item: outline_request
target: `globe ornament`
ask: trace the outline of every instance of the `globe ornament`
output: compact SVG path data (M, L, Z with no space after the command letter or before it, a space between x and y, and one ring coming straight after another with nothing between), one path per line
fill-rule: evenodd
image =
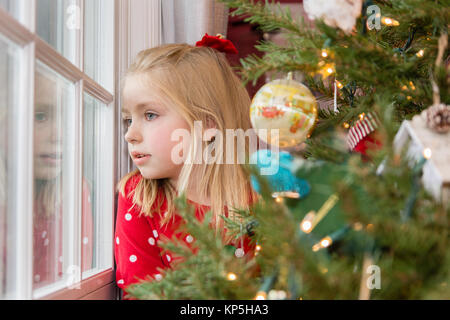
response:
M254 97L251 104L250 111L250 117L252 125L260 139L271 145L278 145L279 148L288 148L298 145L303 142L308 138L314 127L317 119L317 101L309 89L303 84L292 79L292 73L290 72L286 79L278 79L270 82L261 87ZM279 136L270 130L279 129Z

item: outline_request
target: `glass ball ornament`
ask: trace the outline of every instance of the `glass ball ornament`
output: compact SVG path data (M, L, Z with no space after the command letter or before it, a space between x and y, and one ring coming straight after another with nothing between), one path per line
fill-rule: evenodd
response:
M255 95L250 106L250 117L253 128L261 140L271 145L278 145L279 148L289 148L300 144L308 138L314 127L318 116L318 106L317 101L309 88L299 82L292 79L292 74L290 71L287 78L274 80L262 86ZM276 133L273 129L279 129L279 134Z

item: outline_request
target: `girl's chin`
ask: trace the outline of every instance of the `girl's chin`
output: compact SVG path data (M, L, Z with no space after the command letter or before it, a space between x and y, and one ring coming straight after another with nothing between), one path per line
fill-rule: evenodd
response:
M159 179L163 179L167 177L166 175L159 174L155 172L152 172L152 170L149 170L145 168L138 168L143 178L148 179L153 179L151 180Z

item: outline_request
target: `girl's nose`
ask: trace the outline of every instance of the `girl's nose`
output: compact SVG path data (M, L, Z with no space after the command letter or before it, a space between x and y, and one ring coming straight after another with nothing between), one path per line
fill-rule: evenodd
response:
M127 131L125 135L125 139L129 144L137 143L141 142L142 138L142 136L139 129L135 123L136 122L131 122L133 123L129 126Z

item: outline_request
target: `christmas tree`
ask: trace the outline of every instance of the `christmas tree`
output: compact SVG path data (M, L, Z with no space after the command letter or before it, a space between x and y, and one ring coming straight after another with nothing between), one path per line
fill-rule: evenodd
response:
M303 1L305 9L315 25L295 17L275 1L262 3L246 0L219 0L233 10L231 15L247 15L246 21L256 24L264 32L281 32L288 44L281 46L269 41L261 41L256 47L266 55L245 57L237 71L245 83L253 81L270 71L302 74L304 83L318 99L332 102L329 108L318 108L316 125L308 134L305 148L290 154L296 165L290 167L297 181L306 181L310 187L305 194L280 193L284 180L270 180L259 174L258 166L248 166L262 198L248 211L238 211L240 222L224 218L230 231L239 239L244 235L251 236L256 246L254 258L236 258L233 248L226 247L210 228L208 214L203 222L198 222L183 196L177 199L177 208L187 223L183 228L196 239L194 252L181 241L166 241L162 246L183 258L182 264L164 272L163 281L144 281L126 289L131 296L140 299L445 299L450 297L450 265L449 230L448 186L431 178L431 184L439 187L437 198L424 185L425 166L432 166L431 161L450 162L445 149L423 147L413 161L407 145L398 144L396 138L402 125L421 113L428 131L447 142L449 134L449 74L448 23L450 16L450 1L389 0L369 1Z

